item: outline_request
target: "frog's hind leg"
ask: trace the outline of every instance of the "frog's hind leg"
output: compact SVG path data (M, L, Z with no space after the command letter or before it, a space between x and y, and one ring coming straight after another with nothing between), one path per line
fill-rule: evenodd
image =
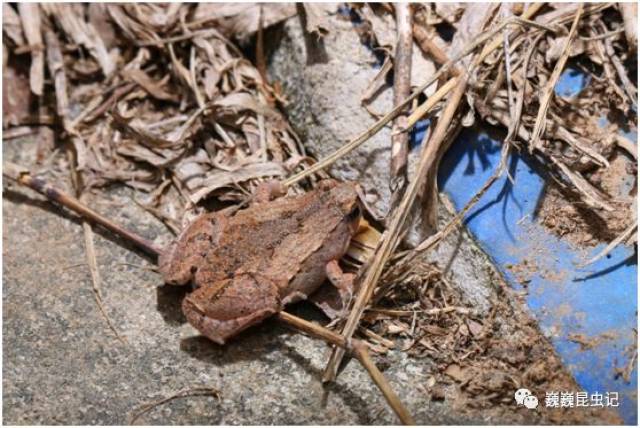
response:
M356 292L355 285L355 274L343 272L336 260L332 260L327 264L325 269L327 277L334 287L323 286L315 293L310 297L310 301L323 311L329 318L334 319L345 314Z
M194 291L185 298L182 305L183 311L188 321L192 325L205 336L217 343L222 345L229 338L250 327L259 323L282 309L282 304L278 292L278 288L272 282L265 278L247 274L240 274L233 278L219 281L209 286L203 286Z

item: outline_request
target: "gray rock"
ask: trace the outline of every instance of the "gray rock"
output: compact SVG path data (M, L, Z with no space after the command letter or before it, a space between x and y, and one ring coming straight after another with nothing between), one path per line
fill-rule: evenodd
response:
M371 49L362 44L351 22L333 15L329 18L332 30L318 44L305 38L298 16L284 22L283 37L271 42L277 44L269 61L269 72L271 79L281 83L289 103L286 110L289 120L301 137L310 153L318 159L324 158L373 125L377 120L361 105L361 99L380 69L374 65L378 60ZM383 215L387 213L390 198L389 181L391 128L390 124L364 144L336 162L330 169L331 175L342 180L356 180L362 185L373 208ZM386 85L377 95L369 106L373 112L384 114L392 108L392 89ZM413 61L415 74L414 83L419 84L433 71L433 65L425 60L417 47L414 51ZM411 152L411 158L415 159L416 153Z

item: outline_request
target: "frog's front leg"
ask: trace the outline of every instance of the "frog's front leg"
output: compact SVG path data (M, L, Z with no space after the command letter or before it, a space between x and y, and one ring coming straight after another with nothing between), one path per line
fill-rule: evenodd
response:
M223 345L227 339L273 315L282 309L282 305L276 285L265 277L249 274L239 274L233 278L222 280L210 285L202 286L187 296L183 301L182 308L188 322L205 336L217 343Z
M310 300L326 314L329 318L334 319L345 314L356 292L355 285L355 274L343 272L336 260L332 260L326 265L325 269L327 277L334 287L322 287L315 293L311 296Z

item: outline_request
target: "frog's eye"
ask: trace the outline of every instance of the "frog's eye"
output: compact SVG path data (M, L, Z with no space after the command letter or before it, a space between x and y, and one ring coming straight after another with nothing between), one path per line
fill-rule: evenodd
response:
M361 210L359 205L357 204L356 204L347 216L349 220L353 220L358 219L361 217Z

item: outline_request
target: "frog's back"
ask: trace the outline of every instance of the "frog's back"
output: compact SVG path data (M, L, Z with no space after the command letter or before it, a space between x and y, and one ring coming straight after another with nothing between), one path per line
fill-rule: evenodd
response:
M269 264L275 250L290 236L297 233L309 211L309 202L314 196L308 193L297 197L282 198L266 203L256 204L227 218L224 228L215 246L209 249L203 264L199 268L195 278L198 286L214 281L232 277L237 271L250 272L263 270L265 266Z

